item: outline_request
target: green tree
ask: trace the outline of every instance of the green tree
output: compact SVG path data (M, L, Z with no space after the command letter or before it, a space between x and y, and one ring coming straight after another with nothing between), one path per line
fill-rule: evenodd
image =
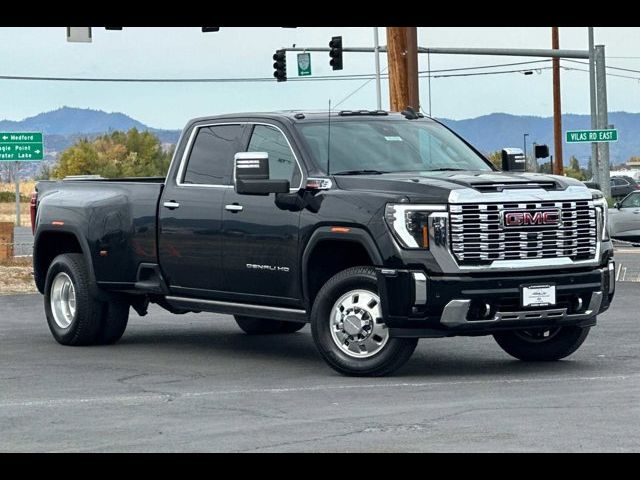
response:
M138 177L151 176L165 176L173 153L173 147L168 151L164 151L159 139L150 132L140 132L134 128L127 132L117 131L97 137L93 140L81 139L62 153L58 165L51 171L51 177L60 178L71 175L83 175L96 174L106 178Z
M502 160L501 151L496 151L485 155L497 169L502 169Z
M40 167L39 171L35 178L37 180L49 180L51 177L52 167L48 164L43 162Z
M588 179L587 175L586 170L581 168L578 160L573 154L570 158L568 168L565 168L565 173L567 176L583 181Z

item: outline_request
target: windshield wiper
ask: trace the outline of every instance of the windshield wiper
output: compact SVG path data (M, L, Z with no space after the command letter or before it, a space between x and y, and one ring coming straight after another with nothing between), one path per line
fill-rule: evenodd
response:
M465 171L466 169L459 168L445 167L443 168L439 168L427 170L428 171Z
M375 170L365 169L361 169L363 170L352 170L337 172L332 173L332 175L362 175L377 174L381 174L390 173L390 172Z

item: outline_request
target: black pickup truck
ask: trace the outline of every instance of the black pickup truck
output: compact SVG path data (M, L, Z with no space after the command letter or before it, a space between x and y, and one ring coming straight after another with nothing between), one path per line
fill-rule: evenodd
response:
M80 178L39 182L32 202L35 282L44 299L47 322L55 339L66 346L116 343L126 328L130 307L143 316L150 301L176 314L205 311L233 314L240 328L250 334L293 333L310 323L314 342L329 366L346 375L385 375L407 362L421 337L493 335L504 351L521 360L556 360L570 355L582 344L597 315L608 308L615 292L613 252L607 229L605 200L579 182L565 177L499 171L477 150L438 121L411 112L351 111L325 113L295 111L226 115L192 120L182 132L167 178L110 179Z

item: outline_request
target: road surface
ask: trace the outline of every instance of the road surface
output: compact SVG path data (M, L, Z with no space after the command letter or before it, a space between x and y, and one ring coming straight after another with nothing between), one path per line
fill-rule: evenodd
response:
M107 347L63 347L54 342L44 321L40 295L2 296L0 305L0 451L213 451L236 452L322 451L356 452L431 451L640 451L640 365L638 301L640 284L621 283L612 309L601 317L599 326L593 329L582 348L567 360L553 363L527 364L511 359L488 337L421 340L412 360L393 377L370 379L341 377L326 366L314 348L308 327L291 335L249 336L242 333L229 316L202 313L176 316L154 307L146 318L133 314L128 329L120 343Z

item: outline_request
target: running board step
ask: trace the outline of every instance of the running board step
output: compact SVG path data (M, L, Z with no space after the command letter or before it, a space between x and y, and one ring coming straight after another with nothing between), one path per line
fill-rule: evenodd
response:
M310 322L306 310L289 308L240 303L172 296L166 296L166 301L175 308L185 309L235 315L242 315L279 320L299 322Z

